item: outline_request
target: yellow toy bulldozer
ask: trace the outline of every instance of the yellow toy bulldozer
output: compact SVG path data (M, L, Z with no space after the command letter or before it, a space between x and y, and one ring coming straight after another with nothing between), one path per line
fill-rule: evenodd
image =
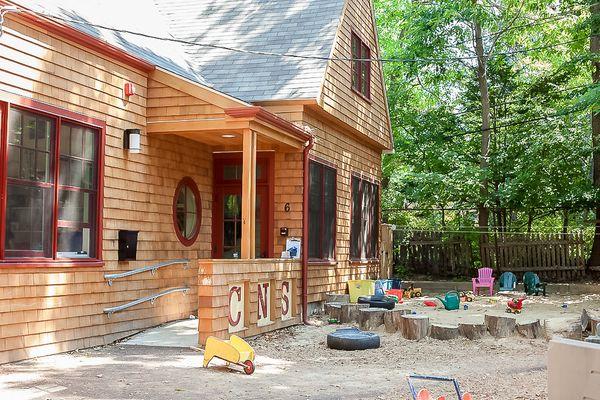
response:
M203 365L205 369L213 358L217 358L226 362L229 367L229 364L234 364L242 367L244 371L247 375L251 375L255 370L254 362L255 354L253 349L246 341L235 335L231 335L230 340L222 340L212 336L207 339L205 347Z

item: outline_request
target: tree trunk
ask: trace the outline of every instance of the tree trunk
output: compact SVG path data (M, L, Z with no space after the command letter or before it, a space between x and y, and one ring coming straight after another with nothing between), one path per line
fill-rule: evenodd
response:
M347 304L342 304L341 307L340 317L339 321L344 324L354 322L359 322L359 313L360 309L369 308L369 304L355 304L349 303Z
M389 333L393 333L401 330L402 320L401 318L402 316L410 313L410 310L400 309L395 309L389 311L384 314L384 319L385 331Z
M475 323L459 323L458 327L460 335L465 337L471 340L477 340L483 338L487 332L487 327L485 324Z
M424 315L419 315L411 314L409 315L404 315L400 318L402 319L401 328L402 336L409 340L420 340L428 336L429 332L429 318Z
M491 315L485 315L485 323L490 334L496 338L501 338L508 337L513 335L516 327L516 319L512 317L499 316Z
M519 334L524 337L530 339L534 339L539 338L543 336L543 332L541 324L539 320L529 321L516 324L516 329Z
M592 118L592 134L593 156L593 183L596 188L600 188L600 113L593 111ZM600 4L595 0L590 0L592 4L590 8L592 21L592 28L590 44L590 49L591 53L600 53ZM595 234L588 266L592 266L596 267L600 266L600 204L597 203L595 213ZM593 61L593 82L596 83L600 82L600 61Z
M482 112L480 166L482 177L480 184L480 201L478 205L478 220L479 228L482 232L480 239L481 242L487 242L487 231L489 231L489 210L485 204L488 194L488 181L486 176L487 172L490 143L490 130L491 126L490 121L490 100L487 76L487 59L484 50L482 35L482 30L480 22L476 20L474 24L475 52L477 56L477 76L479 87L481 106L482 104ZM482 251L482 266L489 267L484 259ZM484 247L480 245L480 250Z
M360 329L365 330L375 330L380 326L384 324L384 315L387 310L380 308L367 308L359 310L359 321Z
M446 325L436 324L432 324L430 330L430 337L434 339L441 340L448 340L457 339L459 336L459 331L458 326Z

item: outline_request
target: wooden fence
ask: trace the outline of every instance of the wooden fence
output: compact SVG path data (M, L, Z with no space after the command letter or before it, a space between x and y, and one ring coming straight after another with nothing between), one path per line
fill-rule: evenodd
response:
M584 237L580 232L573 234L506 234L490 235L486 242L482 243L482 250L483 264L492 267L498 272L511 271L521 277L525 272L530 271L536 272L543 279L555 281L566 281L579 279L584 276L586 259Z
M394 261L395 265L401 265L416 274L432 275L449 277L464 276L470 276L473 263L473 251L471 242L464 235L439 232L424 232L396 231L394 239L395 244Z
M396 266L401 266L416 274L430 275L444 277L474 277L476 265L488 266L496 270L496 276L505 271L511 271L521 279L523 274L528 271L536 272L542 280L557 281L568 281L581 279L585 275L586 245L583 234L579 233L569 234L489 234L481 242L479 235L465 235L440 231L416 231L400 230L395 232L395 253L394 262Z

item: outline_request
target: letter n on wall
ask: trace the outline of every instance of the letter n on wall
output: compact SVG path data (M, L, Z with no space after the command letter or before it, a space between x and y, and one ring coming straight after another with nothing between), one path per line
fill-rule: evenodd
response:
M275 284L275 280L263 282L258 282L257 287L258 300L257 304L258 308L257 325L259 327L268 325L272 323L272 318L274 314L273 308L274 306Z

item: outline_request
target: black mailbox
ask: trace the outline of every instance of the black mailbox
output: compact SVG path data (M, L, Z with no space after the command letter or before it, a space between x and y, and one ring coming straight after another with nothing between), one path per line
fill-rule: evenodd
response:
M137 247L138 235L139 231L119 230L118 261L125 261L136 260Z

